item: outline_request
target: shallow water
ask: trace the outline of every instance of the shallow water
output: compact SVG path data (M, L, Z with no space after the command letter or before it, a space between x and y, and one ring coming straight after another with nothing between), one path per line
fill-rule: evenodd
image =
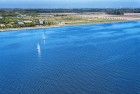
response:
M15 32L6 32L0 33L0 94L140 94L140 22L130 22L128 23L105 24L97 25L92 25L72 26L57 28L44 29L32 30L23 30Z

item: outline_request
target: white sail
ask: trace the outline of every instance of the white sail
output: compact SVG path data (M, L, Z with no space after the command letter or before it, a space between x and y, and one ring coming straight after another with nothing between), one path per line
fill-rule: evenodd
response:
M37 45L37 51L39 57L41 54L41 48L39 42Z
M46 38L45 34L44 32L42 36L43 40L47 39Z

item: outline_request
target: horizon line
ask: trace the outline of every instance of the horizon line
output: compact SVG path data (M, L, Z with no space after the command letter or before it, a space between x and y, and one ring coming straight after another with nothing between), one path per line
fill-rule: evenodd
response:
M136 8L128 7L119 8L115 8L111 7L113 8L0 8L1 9L140 9L140 7L134 7Z

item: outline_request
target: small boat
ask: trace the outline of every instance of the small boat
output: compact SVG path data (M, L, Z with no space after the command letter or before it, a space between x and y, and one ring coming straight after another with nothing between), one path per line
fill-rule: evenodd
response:
M44 32L42 36L43 40L47 39L46 38L45 34Z
M38 42L37 49L38 50L40 50L40 44Z
M37 45L37 50L38 56L41 56L41 48L39 42Z

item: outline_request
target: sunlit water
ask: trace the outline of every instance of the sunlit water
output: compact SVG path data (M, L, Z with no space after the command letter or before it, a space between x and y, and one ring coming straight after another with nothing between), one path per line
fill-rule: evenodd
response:
M15 32L6 32L0 33L0 94L140 94L140 22L130 22L128 23L107 24L95 25L91 25L73 26L57 28L46 29L30 30L23 30Z

